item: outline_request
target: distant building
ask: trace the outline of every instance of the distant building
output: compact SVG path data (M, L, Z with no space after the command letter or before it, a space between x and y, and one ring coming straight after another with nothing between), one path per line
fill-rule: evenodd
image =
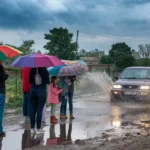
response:
M95 57L80 57L80 60L82 60L86 62L88 66L89 65L95 65L99 64L99 58Z
M133 50L132 55L135 59L136 60L142 59L141 58L141 57L139 53L139 52L134 51Z

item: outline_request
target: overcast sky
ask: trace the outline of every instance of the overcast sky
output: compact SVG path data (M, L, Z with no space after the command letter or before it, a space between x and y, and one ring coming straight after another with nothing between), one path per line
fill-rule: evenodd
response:
M22 40L26 40L31 39L35 40L35 49L44 51L43 46L46 42L44 39L44 33L48 33L49 29L53 29L53 27L61 27L68 28L70 32L74 33L74 41L76 37L76 31L79 30L79 45L80 49L84 49L89 50L97 48L103 50L108 51L113 43L121 42L125 42L134 49L138 50L138 44L150 43L150 0L1 0L0 5L0 41L18 46L22 43Z

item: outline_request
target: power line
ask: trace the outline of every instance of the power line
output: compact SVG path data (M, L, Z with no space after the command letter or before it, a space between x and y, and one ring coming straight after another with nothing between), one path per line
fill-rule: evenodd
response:
M146 42L150 42L150 39L146 40L147 39L140 39L126 38L122 37L121 39L121 37L117 37L113 36L114 37L110 36L106 36L95 33L87 32L80 30L80 35L82 33L88 35L98 36L101 37L111 39L115 39L113 40L117 39L115 40L120 40L124 41L122 40L127 41L140 41L143 42L141 41ZM75 30L75 28L71 28L74 30ZM76 29L76 31L77 31L77 30Z
M124 40L137 41L149 41L150 43L150 39L146 40L147 39L140 39L126 38L115 37L109 36L105 36L94 33L90 33L84 32L80 30L80 34L81 33L88 35L93 35L102 37L112 39Z

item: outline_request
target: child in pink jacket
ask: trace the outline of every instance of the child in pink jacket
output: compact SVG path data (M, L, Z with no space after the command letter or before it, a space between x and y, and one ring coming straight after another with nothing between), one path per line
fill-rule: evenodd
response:
M51 78L51 84L49 85L48 94L48 103L51 104L51 123L57 123L56 116L55 118L56 105L59 104L59 100L58 96L62 91L62 89L58 89L57 86L58 78L54 76L52 77Z

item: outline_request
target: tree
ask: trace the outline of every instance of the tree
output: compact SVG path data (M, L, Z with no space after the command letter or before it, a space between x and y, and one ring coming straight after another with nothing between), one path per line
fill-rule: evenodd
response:
M98 50L100 49L96 49L88 51L87 51L83 49L81 50L80 50L78 54L79 54L80 57L98 57L99 58L103 56L104 55L104 51Z
M95 49L93 50L92 50L88 52L87 51L87 56L92 57L99 57L99 58L103 56L104 55L104 51L98 50L99 49Z
M143 58L141 59L137 61L136 60L136 65L139 66L150 66L150 59L148 58Z
M100 60L100 63L103 64L111 64L111 59L109 55L103 55Z
M132 52L130 47L125 43L115 43L117 44L113 44L111 50L109 52L109 56L111 60L111 62L115 64L117 66L118 70L118 71L122 71L123 69L127 67L132 66L135 64L135 60L133 56L132 57Z
M37 53L41 54L43 53L39 50L38 49Z
M3 45L3 42L1 40L0 45Z
M87 51L83 49L79 51L78 56L81 57L85 57L87 53Z
M146 45L141 44L137 46L139 47L139 52L143 58L149 58L150 56L150 44L144 44Z
M45 40L49 40L48 41L44 47L48 52L47 53L47 54L52 55L54 55L61 59L72 60L76 59L77 53L77 46L79 46L75 43L77 42L72 42L73 34L68 31L67 29L61 28L53 28L51 31L50 29L48 34L45 34Z
M6 45L16 49L18 49L18 47L10 44L4 44Z
M18 46L18 49L23 52L23 55L30 54L35 51L34 50L32 47L34 43L35 44L33 40L25 40L25 42L24 40L22 44L19 48Z

